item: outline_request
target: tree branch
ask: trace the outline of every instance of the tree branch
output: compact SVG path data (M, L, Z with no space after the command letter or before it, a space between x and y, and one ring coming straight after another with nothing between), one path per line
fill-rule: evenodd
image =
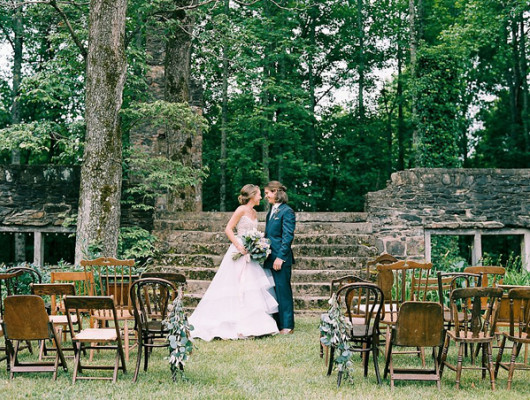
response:
M60 15L67 26L71 36L75 43L79 49L85 61L86 61L87 57L87 50L83 45L76 34L68 19L68 18L62 9L60 9L55 0L50 0L49 5L53 7L59 14Z
M15 49L14 43L9 36L9 33L3 24L0 24L0 28L3 32L5 35L7 40L10 44L13 50Z

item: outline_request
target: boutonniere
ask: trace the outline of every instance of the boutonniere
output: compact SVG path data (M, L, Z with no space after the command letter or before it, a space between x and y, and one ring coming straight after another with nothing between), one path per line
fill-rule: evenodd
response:
M279 207L276 207L273 211L271 217L271 218L275 218L276 219L277 214L278 216L279 211Z

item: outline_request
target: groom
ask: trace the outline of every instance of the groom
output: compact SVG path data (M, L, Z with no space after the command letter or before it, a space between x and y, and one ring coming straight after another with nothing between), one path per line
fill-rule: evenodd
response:
M271 253L264 263L264 268L272 269L272 273L275 284L275 289L277 300L279 304L279 310L275 317L280 334L289 334L293 332L294 326L294 311L293 298L291 284L291 267L295 262L292 251L291 246L294 237L295 223L295 214L291 207L287 205L288 198L285 187L279 181L270 181L264 189L265 197L272 206L268 213L266 218L265 237L269 238L271 245Z

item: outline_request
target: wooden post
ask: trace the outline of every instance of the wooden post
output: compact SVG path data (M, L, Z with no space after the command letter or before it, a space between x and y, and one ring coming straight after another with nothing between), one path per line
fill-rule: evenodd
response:
M34 259L33 261L34 265L38 266L42 266L44 261L43 259L44 257L44 240L43 242L42 232L39 232L35 231L34 234Z
M530 232L525 232L522 237L521 242L521 254L522 268L529 272L530 272Z
M475 232L474 237L474 241L472 251L472 265L479 265L479 263L481 263L482 256L482 252L481 235L479 232Z

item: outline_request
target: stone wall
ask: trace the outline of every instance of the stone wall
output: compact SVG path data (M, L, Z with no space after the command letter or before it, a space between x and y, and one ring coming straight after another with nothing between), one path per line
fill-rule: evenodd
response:
M61 227L65 219L73 216L77 213L80 178L80 167L52 166L44 166L10 165L0 167L0 228L11 228L38 227L42 228ZM153 225L152 215L125 207L122 211L122 225L138 225L151 230Z
M530 230L530 169L413 169L393 173L386 189L366 194L366 211L368 215L368 222L372 223L374 235L377 239L377 247L380 252L387 252L399 257L414 257L423 258L425 254L425 230L471 230L488 231L516 229Z

